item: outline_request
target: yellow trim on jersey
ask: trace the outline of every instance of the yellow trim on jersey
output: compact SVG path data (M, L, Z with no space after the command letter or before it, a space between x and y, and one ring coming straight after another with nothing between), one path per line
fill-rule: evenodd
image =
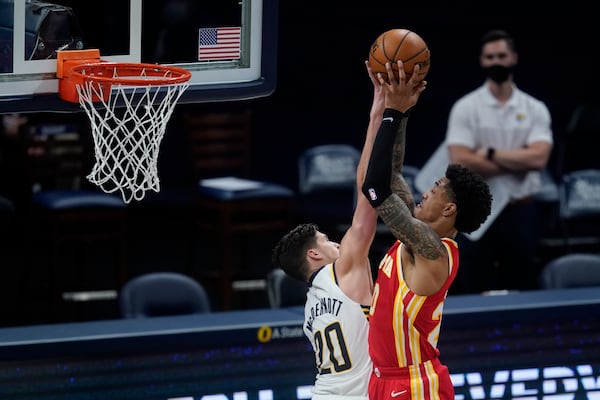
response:
M401 250L402 244L400 244L396 252L396 263L397 269L396 273L397 277L396 278L400 284L399 290L396 291L396 296L394 300L394 304L393 327L396 351L396 355L400 358L397 361L399 366L407 365L405 357L403 334L403 318L402 314L398 315L399 314L395 311L402 310L402 300L409 289L406 285L403 284L401 262Z
M337 281L337 277L335 273L335 268L334 263L329 263L331 264L327 264L325 267L329 269L329 273L330 277L335 284L339 286Z
M412 357L411 364L421 364L421 358L420 335L417 329L409 329L408 331L410 336L409 339L410 353ZM427 297L414 295L406 308L408 316L409 323L412 325L425 301Z
M361 308L367 320L369 320L370 315L370 311L371 307L367 305L361 305Z
M451 243L455 248L459 248L457 242L451 239L447 238L442 238L442 242L446 248L449 258L449 266L450 270L449 271L449 276L451 273L456 261L453 257L453 253L450 248Z
M433 396L438 394L440 389L440 381L439 376L436 372L432 362L428 360L424 365L428 379L429 383L429 392L433 398Z
M410 384L411 390L411 398L416 399L422 399L426 396L424 396L423 380L421 372L419 365L413 365L409 367Z

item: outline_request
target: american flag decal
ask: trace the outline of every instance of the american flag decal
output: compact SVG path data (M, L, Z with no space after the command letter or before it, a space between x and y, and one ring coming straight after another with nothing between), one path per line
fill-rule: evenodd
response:
M239 59L241 51L241 27L219 27L215 28L203 28L199 30L199 38L198 59L199 61L222 60Z

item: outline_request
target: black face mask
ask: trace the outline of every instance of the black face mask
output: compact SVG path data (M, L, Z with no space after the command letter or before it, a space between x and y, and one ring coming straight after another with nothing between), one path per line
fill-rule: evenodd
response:
M513 70L512 66L493 65L489 67L483 68L484 72L488 78L499 84L507 81Z

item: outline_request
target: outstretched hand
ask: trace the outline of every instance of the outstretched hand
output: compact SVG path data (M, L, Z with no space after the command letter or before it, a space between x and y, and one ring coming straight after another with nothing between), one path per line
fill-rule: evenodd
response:
M420 65L416 64L410 79L406 80L406 74L401 60L398 60L398 78L395 74L390 63L386 63L386 68L388 77L387 81L381 72L377 75L378 79L385 96L385 107L395 109L404 113L417 103L420 95L426 88L427 81L418 79L419 73Z

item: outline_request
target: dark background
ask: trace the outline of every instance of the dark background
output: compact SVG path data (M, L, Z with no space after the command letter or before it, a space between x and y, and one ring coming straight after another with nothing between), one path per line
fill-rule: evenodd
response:
M177 106L161 146L159 161L160 189L166 191L180 184L190 172L184 161L184 134L180 122L181 111L191 107L200 112L214 108L250 107L254 112L252 174L254 178L276 181L297 189L297 158L304 149L323 143L350 143L361 149L368 120L372 88L364 64L372 41L385 30L401 27L411 29L424 38L431 50L432 64L428 77L428 88L412 112L408 130L406 163L421 167L444 138L448 113L455 100L483 83L478 61L480 36L489 29L503 28L515 36L520 62L515 72L516 84L523 90L544 101L552 114L555 140L561 136L575 107L586 98L598 98L599 78L595 52L600 38L596 24L597 16L583 0L557 4L510 0L496 3L462 2L401 2L388 0L376 2L302 1L279 0L279 19L277 85L274 93L267 97L235 102L189 104ZM132 241L130 275L157 269L179 270L185 263L185 232L164 230L154 224L146 232L134 225ZM16 279L26 281L31 274L27 268L8 268L0 299L5 304L22 295ZM83 112L74 114L31 114L33 121L73 119L87 125L87 116ZM256 246L257 265L269 269L269 254L275 239L268 238L261 246ZM38 322L45 315L27 315L14 311L18 323ZM204 264L208 264L204 247L198 248ZM170 241L157 242L155 236L169 236ZM15 178L19 172L12 169L6 172ZM98 314L84 312L85 317L92 319ZM24 264L19 252L16 266ZM10 317L2 318L6 324L12 323Z
M457 2L402 2L398 1L358 2L327 2L311 0L302 2L280 1L278 72L277 88L270 97L249 101L255 110L255 138L256 150L254 164L256 175L296 185L296 157L303 148L322 143L351 143L361 147L367 123L371 97L371 85L363 64L372 41L383 31L393 28L404 27L419 33L429 45L432 56L432 64L428 77L428 88L413 111L408 130L406 162L421 167L444 138L448 113L453 102L467 92L482 84L483 76L479 67L479 40L482 34L492 28L506 29L515 37L520 60L514 75L518 87L545 102L552 115L555 138L562 133L575 106L585 98L596 96L599 85L598 68L593 53L598 46L599 32L596 23L597 16L589 4L580 0L551 4L547 2L507 0L496 2L463 1Z
M454 2L404 2L385 0L376 2L302 1L279 0L277 81L274 93L264 98L214 104L205 103L194 105L199 111L213 107L226 108L248 106L255 110L253 174L258 178L265 178L297 187L297 157L305 148L324 143L350 143L361 149L368 118L372 89L364 65L371 44L382 31L401 27L413 30L425 39L431 50L432 64L428 77L428 88L413 111L408 132L406 163L421 167L444 138L448 114L454 101L482 84L484 78L479 66L479 39L487 30L495 28L507 29L515 38L520 61L514 73L519 88L545 102L552 115L555 138L560 138L576 105L585 98L596 97L600 84L597 58L592 52L598 48L600 32L596 25L598 15L586 1L575 0L558 4L539 1L504 0L494 3L471 0ZM179 105L169 125L161 151L160 178L168 187L186 172L179 163L183 134L178 127ZM78 3L77 13L104 15L98 20L114 22L112 7L63 1L67 4ZM118 48L122 43L111 35L105 39ZM204 4L200 12L213 16L214 10ZM32 120L48 119L47 115L32 116ZM75 115L80 118L85 122L85 115ZM153 40L146 38L144 46Z

